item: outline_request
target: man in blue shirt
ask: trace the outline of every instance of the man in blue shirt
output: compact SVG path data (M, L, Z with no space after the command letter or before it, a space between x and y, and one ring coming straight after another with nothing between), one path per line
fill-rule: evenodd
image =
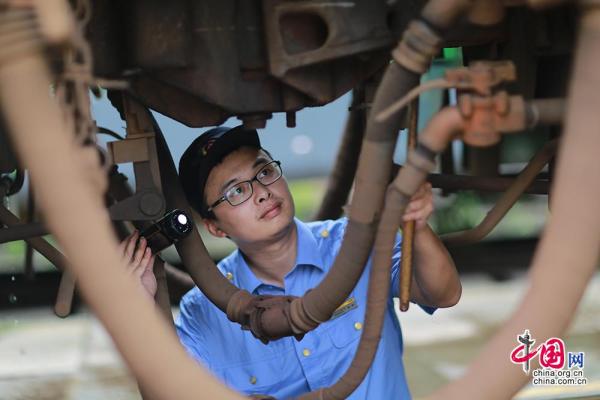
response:
M286 295L301 296L320 282L330 269L340 249L347 223L346 219L304 223L294 217L294 203L280 165L267 151L261 148L256 131L237 127L232 129L222 127L209 130L194 141L185 152L180 162L180 178L190 204L199 212L208 231L216 237L229 237L239 248L219 263L218 268L235 285L257 295ZM188 352L225 383L245 394L267 394L279 399L289 398L336 382L349 367L357 347L363 326L371 259L348 299L338 309L331 320L305 335L300 341L287 337L264 344L232 322L195 287L181 301L181 313L176 322L177 333ZM433 210L431 186L427 184L413 197L404 216L404 221L415 220L415 265L411 299L431 314L436 307L450 307L460 298L461 287L455 267L443 245L426 224ZM350 398L355 399L410 399L402 362L402 335L392 302L392 296L398 296L400 245L401 240L398 235L392 262L391 290L380 343L372 367L364 380ZM137 239L135 234L123 244L125 256L132 260L129 267L137 273L148 293L153 296L156 286L152 277L151 259L143 241L135 252L131 244Z

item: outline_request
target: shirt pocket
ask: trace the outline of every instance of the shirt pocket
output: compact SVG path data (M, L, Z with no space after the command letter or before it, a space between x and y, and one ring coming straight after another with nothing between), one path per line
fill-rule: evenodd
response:
M259 394L268 395L276 392L278 384L282 381L281 370L281 363L277 357L262 361L256 361L225 367L219 373L227 385L247 395L252 395Z
M361 308L356 308L328 322L329 326L326 331L334 347L338 349L342 349L358 341L361 335L363 328L363 313Z

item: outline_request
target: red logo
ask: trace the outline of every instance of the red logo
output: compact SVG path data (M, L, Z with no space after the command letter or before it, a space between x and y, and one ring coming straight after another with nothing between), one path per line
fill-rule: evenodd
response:
M531 346L536 342L530 337L528 329L521 335L517 336L517 339L521 344L513 349L511 353L511 361L516 364L523 364L523 369L525 373L529 373L530 365L530 360L538 355L540 365L545 368L562 369L565 364L565 348L564 341L559 338L550 338L533 350Z

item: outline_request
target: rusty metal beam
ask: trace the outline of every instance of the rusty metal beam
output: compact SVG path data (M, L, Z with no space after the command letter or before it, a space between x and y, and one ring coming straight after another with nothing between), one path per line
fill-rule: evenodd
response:
M473 190L487 192L503 192L510 188L516 178L508 177L485 177L462 175L436 174L428 174L427 181L431 183L434 188L438 188L450 191L465 190ZM530 185L525 188L523 194L548 194L551 184L549 180L538 179L532 181Z
M313 219L316 220L335 219L340 217L343 212L342 208L346 202L355 177L357 167L363 139L366 122L365 89L362 84L360 87L354 90L349 113L348 114L341 143L337 154L335 164L329 177L327 187L319 209Z
M43 236L49 233L47 229L43 224L39 223L32 223L28 224L22 223L17 224L13 224L4 228L0 228L0 244L14 241L23 240L31 238Z
M24 238L32 247L46 258L56 267L63 272L66 266L66 260L62 253L45 240L41 238ZM21 220L7 209L3 206L0 206L0 223L1 223L9 227L16 227L21 224Z

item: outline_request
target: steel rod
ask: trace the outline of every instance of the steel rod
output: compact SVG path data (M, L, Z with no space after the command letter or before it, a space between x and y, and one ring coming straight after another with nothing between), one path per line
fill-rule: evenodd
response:
M12 225L6 228L0 229L0 244L15 241L24 240L37 237L43 236L49 233L46 227L40 223L21 223Z
M69 270L65 270L62 274L54 308L54 312L58 317L65 318L71 313L72 309L72 302L74 297L75 289L75 279Z
M37 251L50 261L57 268L62 271L65 271L66 260L62 253L52 246L52 245L42 238L37 237L35 238L28 238L24 239ZM0 222L9 227L15 227L21 224L21 220L4 207L0 205Z
M461 175L437 174L429 174L427 180L433 187L451 191L464 190L473 190L485 192L503 192L509 189L512 184L514 184L515 178L505 177L485 177ZM551 180L536 179L522 192L525 194L531 194L546 195L550 192Z
M409 307L411 283L412 282L413 254L415 225L415 221L407 221L403 227L401 257L401 267L399 284L400 310L404 312L408 311ZM415 148L417 139L418 117L418 99L414 99L412 103L410 109L409 125L407 147L407 153Z
M537 175L555 154L557 146L557 140L549 142L536 154L525 168L514 181L510 188L505 192L491 210L487 214L480 224L474 228L469 230L447 234L442 236L442 240L447 244L454 245L461 245L473 243L482 239L491 232L522 195L527 187L531 184Z
M314 217L315 220L334 219L339 218L343 213L343 207L346 202L355 177L365 129L367 110L363 107L356 109L357 106L363 104L365 100L365 91L364 86L354 89L351 106L347 118L343 134L342 141L340 145L334 166L328 180L327 188L319 209Z

